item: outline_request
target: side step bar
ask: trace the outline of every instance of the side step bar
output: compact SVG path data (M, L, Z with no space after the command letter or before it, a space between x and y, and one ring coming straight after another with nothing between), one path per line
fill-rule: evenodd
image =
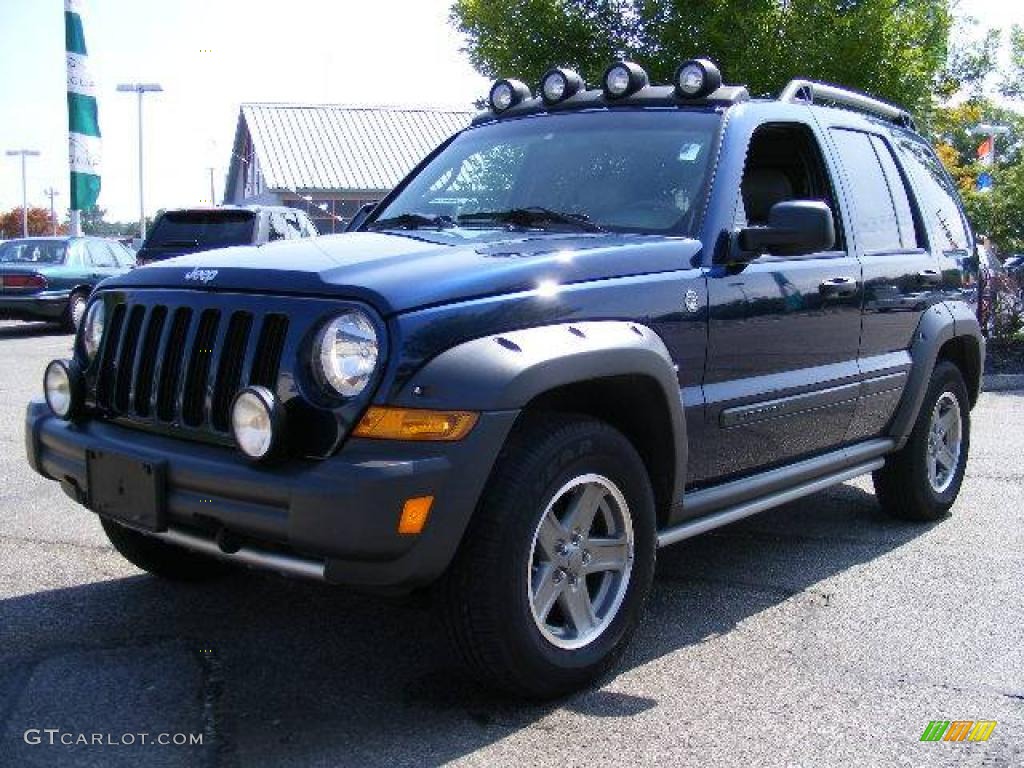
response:
M662 530L658 534L658 548L664 547L751 516L770 508L784 504L879 469L885 464L882 456L894 447L893 440L875 440L762 474L693 493L684 498L684 510L699 511L698 516Z

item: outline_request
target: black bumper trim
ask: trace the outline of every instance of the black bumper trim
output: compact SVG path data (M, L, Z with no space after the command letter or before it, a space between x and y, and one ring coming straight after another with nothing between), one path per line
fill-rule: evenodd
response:
M58 481L78 503L88 504L85 453L87 449L116 451L145 460L162 460L167 465L166 507L168 528L216 536L220 530L237 537L245 546L277 555L283 550L300 559L324 563L323 576L327 581L371 588L409 588L426 584L441 574L451 560L517 412L507 411L484 413L470 435L456 443L416 443L350 439L336 455L322 461L294 460L279 465L255 466L235 450L146 433L107 422L68 423L55 418L42 400L30 402L26 415L26 449L31 466L43 476ZM397 524L405 499L424 495L435 496L430 522L419 536L398 535Z

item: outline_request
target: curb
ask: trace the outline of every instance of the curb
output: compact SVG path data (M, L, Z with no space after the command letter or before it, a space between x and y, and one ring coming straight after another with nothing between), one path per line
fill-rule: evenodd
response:
M993 392L1019 390L1024 390L1024 374L987 374L983 376L982 386L982 390L988 392Z

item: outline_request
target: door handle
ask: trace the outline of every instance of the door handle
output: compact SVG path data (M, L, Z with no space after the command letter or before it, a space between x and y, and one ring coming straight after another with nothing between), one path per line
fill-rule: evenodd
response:
M918 278L920 283L931 285L936 285L940 283L942 279L941 273L936 269L924 269L918 272Z
M830 298L842 298L856 295L859 287L858 281L851 277L843 276L839 276L822 281L819 286L819 290L823 297Z

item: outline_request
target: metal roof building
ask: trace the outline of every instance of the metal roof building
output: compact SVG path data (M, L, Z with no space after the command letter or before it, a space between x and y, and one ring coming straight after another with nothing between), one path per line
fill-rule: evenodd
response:
M224 204L260 203L289 205L304 211L313 219L322 233L337 231L365 202L379 199L399 182L410 169L445 139L468 125L473 112L423 108L254 103L241 105L226 182Z

